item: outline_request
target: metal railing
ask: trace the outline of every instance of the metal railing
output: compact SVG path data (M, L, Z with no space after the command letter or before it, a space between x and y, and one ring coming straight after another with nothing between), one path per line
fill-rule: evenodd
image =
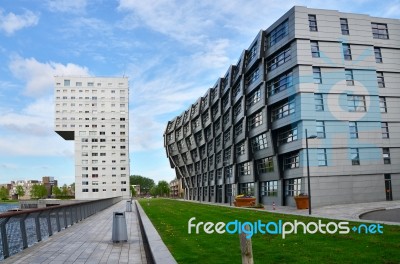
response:
M64 205L60 205L43 208L11 212L0 213L0 232L1 236L0 255L0 260L8 258L11 255L15 254L47 237L52 236L54 232L59 232L64 229L96 213L105 209L122 200L122 197L115 197L101 200L80 202Z

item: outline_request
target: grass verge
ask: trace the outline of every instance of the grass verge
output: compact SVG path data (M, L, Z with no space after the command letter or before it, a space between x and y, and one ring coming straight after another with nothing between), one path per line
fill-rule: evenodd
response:
M260 220L264 223L272 221L277 222L278 220L294 222L295 220L307 223L311 221L317 222L321 219L298 216L270 213L261 211L224 207L165 199L143 199L139 202L157 230L165 243L178 263L230 263L241 263L240 247L238 234L207 234L201 229L200 234L195 234L192 228L192 234L188 234L188 222L190 218L196 217L194 224L201 222L222 222L226 223L236 220L243 222L252 222ZM351 231L347 234L305 234L301 231L297 234L292 234L283 239L281 235L255 234L252 238L253 254L255 263L400 263L400 226L383 225L383 234L357 234ZM361 223L351 222L348 227L357 226ZM327 223L332 221L323 219L321 223Z

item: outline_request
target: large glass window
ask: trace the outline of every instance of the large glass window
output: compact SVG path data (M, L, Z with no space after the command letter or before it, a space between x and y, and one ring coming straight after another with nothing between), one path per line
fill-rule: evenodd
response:
M308 15L309 26L309 30L312 31L318 31L317 24L316 15Z
M285 117L291 114L295 113L295 102L294 100L290 100L282 105L278 105L278 106L272 109L272 121L274 121Z
M352 58L350 44L342 44L344 59L347 60L352 60Z
M235 130L234 134L235 132L235 137L237 137L242 134L243 130L243 123L241 120L240 123L235 126Z
M250 175L251 171L250 166L250 162L246 162L238 165L239 167L239 175L241 176Z
M236 147L236 156L240 156L245 154L245 141L238 143L238 145Z
M342 35L349 35L349 29L348 22L346 18L340 18L340 22Z
M291 72L287 72L276 77L267 83L267 87L268 95L269 96L273 95L287 89L288 88L293 86L292 76L292 72L290 71Z
M240 194L243 194L247 196L254 196L254 183L243 183L241 184L240 185Z
M276 181L271 181L261 182L261 196L278 196L278 181L274 180Z
M365 112L366 110L365 96L357 95L347 95L348 109L351 112Z
M383 113L387 113L387 110L386 97L379 97L380 103L380 112Z
M264 173L273 172L274 170L273 158L272 157L268 157L256 161L257 169L257 170L259 174Z
M357 122L349 122L349 128L350 138L354 139L357 138L358 138L358 129Z
M279 145L287 143L294 141L298 139L298 131L297 126L293 127L289 126L289 127L278 133L278 143Z
M257 89L248 96L246 100L246 104L247 108L249 108L261 100L261 91L259 87L258 89Z
M311 47L311 51L312 57L319 58L317 57L321 57L320 56L319 46L317 41L310 41Z
M246 60L247 64L249 63L256 57L258 49L258 41L256 41L250 49L248 55L247 62Z
M288 153L284 156L283 160L283 164L284 170L289 169L298 168L299 166L299 152L291 152L293 153Z
M268 147L267 139L267 135L268 134L264 133L262 134L261 134L252 138L251 140L251 144L253 153L259 150L260 150L264 149Z
M283 50L274 55L268 62L267 65L267 69L268 71L272 71L291 59L291 52L290 48L287 48Z
M259 126L262 124L263 124L263 118L262 111L260 111L250 116L250 117L248 121L248 128L249 130Z
M384 88L385 86L384 76L383 72L377 72L377 77L378 87L380 88Z
M324 111L324 105L323 98L323 94L316 94L318 93L314 94L315 104L315 110L318 111Z
M382 39L389 39L388 28L387 29L387 24L379 23L371 23L373 38Z
M325 122L323 121L316 121L316 127L317 137L320 138L325 138Z
M283 22L270 32L267 37L268 45L270 47L271 47L281 40L284 37L288 34L288 20L286 20Z
M314 83L319 84L323 83L322 82L321 70L320 67L313 67L313 77Z
M382 122L381 124L382 138L384 139L388 139L389 137L389 131L388 122Z
M346 81L346 85L349 86L354 86L354 82L353 71L348 69L345 70Z
M259 68L256 68L253 72L252 71L246 79L246 87L250 86L252 84L258 80L260 76L260 72Z
M296 178L294 179L290 179L286 180L286 185L285 183L286 189L286 196L296 196L300 194L301 192L301 178Z
M376 63L382 63L383 61L382 59L381 48L377 47L375 47L374 50L375 59Z
M318 166L327 166L327 156L326 149L318 149L318 154L317 152L318 158Z
M390 152L389 148L382 148L383 156L384 165L385 164L391 164Z
M358 148L351 148L350 151L350 158L352 162L352 165L360 165L359 150Z

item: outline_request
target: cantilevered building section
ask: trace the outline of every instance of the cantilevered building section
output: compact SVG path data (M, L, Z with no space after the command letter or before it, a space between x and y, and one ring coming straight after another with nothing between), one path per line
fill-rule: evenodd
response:
M56 76L55 81L55 130L63 139L75 141L75 199L94 199L120 196L129 197L130 193L129 188L129 113L128 105L129 91L127 78Z
M225 75L186 111L169 122L164 135L167 156L178 177L183 179L186 199L226 203L236 194L252 194L262 203L294 206L294 196L303 193L308 194L305 129L314 138L309 140L310 171L313 205L320 205L400 199L400 20L377 18L366 15L345 13L295 6L266 30L261 31L247 50L243 51L237 64L230 67Z

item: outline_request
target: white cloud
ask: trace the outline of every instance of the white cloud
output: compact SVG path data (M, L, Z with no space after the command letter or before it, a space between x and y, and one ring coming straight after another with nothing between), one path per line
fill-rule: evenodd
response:
M19 15L17 15L11 12L7 14L5 14L3 10L0 9L0 30L3 31L8 35L12 35L13 33L26 27L29 27L37 25L39 20L39 16L28 10L26 10L23 14Z
M39 62L34 58L22 58L17 56L12 58L11 62L9 63L9 67L14 76L21 80L26 82L25 94L29 96L38 97L44 94L49 92L54 86L54 76L59 75L67 75L86 76L90 75L88 68L80 66L75 64L69 63L65 65L60 63L52 62L43 63Z
M48 0L47 2L47 6L50 11L55 12L62 12L77 13L81 13L85 11L87 4L87 0Z

